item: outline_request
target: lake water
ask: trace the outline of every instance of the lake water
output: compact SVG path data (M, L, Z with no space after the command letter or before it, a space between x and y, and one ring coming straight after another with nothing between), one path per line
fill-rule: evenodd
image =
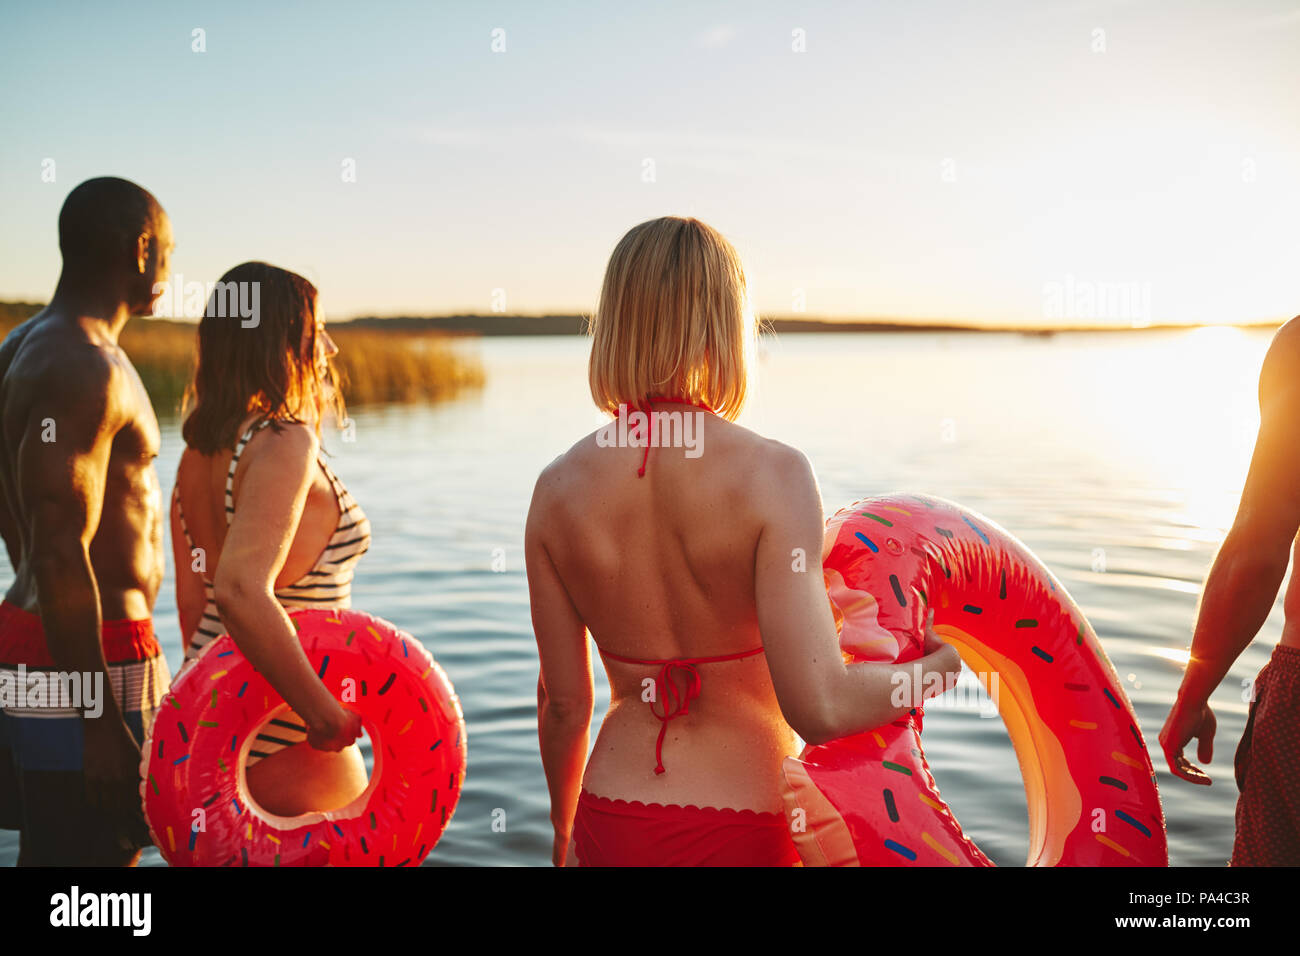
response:
M1021 538L1055 572L1087 615L1128 690L1158 771L1174 865L1223 865L1231 854L1235 799L1231 759L1247 715L1240 688L1265 662L1282 629L1281 601L1212 700L1220 722L1210 789L1183 783L1164 770L1156 739L1179 681L1202 580L1233 516L1257 428L1256 381L1270 332L1202 328L1188 332L1060 333L1047 338L995 333L787 335L765 344L755 396L741 423L803 449L817 470L828 514L862 496L903 490L944 496L982 512ZM601 421L586 392L586 340L557 337L488 339L464 344L485 364L485 389L444 406L354 409L355 442L326 435L335 468L371 517L374 539L354 584L354 606L391 620L417 635L442 663L461 696L469 731L468 772L459 809L426 865L547 865L551 846L548 799L537 746L536 663L522 553L524 518L536 475L546 463ZM1003 722L980 717L973 708L928 710L924 742L936 779L967 832L999 865L1021 865L1028 846L1024 792ZM157 606L156 626L174 672L182 656L169 572ZM179 424L166 420L159 470L167 494L180 448ZM16 833L0 830L0 864L16 859ZM597 673L597 722L608 700L603 673ZM497 810L504 811L505 831L492 827ZM145 863L163 862L151 849Z

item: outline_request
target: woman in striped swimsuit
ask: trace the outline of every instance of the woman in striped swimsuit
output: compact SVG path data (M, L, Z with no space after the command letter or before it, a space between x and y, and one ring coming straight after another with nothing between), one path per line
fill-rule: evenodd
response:
M254 304L252 317L242 317L215 292L198 330L198 363L187 397L183 432L187 447L180 460L172 506L172 533L181 631L186 637L185 670L217 636L226 632L290 706L259 733L246 769L250 795L267 811L284 817L342 806L363 789L367 778L359 749L360 719L330 695L308 662L286 610L303 607L349 607L353 569L370 542L369 521L319 453L319 428L327 406L344 420L329 358L337 351L321 323L315 288L303 277L263 263L246 263L226 273L217 289L236 290Z

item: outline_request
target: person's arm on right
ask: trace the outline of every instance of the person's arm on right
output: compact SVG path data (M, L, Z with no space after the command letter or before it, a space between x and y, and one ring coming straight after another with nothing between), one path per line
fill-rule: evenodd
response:
M1294 320L1278 331L1263 363L1259 382L1260 428L1238 511L1205 583L1186 670L1174 704L1159 737L1170 771L1182 779L1207 786L1211 781L1208 774L1185 757L1183 751L1194 737L1198 740L1197 758L1203 763L1211 762L1217 721L1207 702L1239 655L1249 645L1270 613L1287 570L1300 521L1300 443L1295 439L1300 426L1300 325Z
M755 591L759 626L777 698L787 722L806 743L816 744L882 726L906 714L916 700L897 705L899 683L921 692L954 686L961 667L958 651L927 633L924 656L907 663L844 663L820 565L825 530L822 503L810 465L801 453L783 446L777 448L775 466L760 477L759 500L768 515L757 544ZM803 549L807 570L792 570L795 548Z
M340 750L354 742L361 732L360 715L346 709L333 697L314 671L286 611L274 595L274 582L287 558L316 468L316 438L305 425L285 425L279 433L267 428L254 455L245 452L238 503L222 548L214 580L215 599L224 625L241 651L309 728L308 743L318 750Z

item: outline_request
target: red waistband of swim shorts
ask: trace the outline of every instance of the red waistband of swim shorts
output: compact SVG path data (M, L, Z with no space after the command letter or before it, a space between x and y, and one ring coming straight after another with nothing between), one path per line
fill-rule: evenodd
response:
M1274 647L1269 663L1274 672L1291 676L1300 676L1300 647L1279 644Z
M56 667L48 649L40 617L6 601L0 601L0 666L23 664L29 667ZM110 665L143 661L158 656L161 652L154 633L151 619L131 620L102 621L101 636L106 663Z

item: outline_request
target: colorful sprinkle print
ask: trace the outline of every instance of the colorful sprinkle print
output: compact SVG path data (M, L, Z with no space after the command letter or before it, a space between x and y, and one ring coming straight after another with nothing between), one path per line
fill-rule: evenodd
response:
M988 689L996 677L999 706L1017 710L1017 719L1007 723L1024 771L1045 782L1029 795L1048 804L1034 812L1045 824L1030 848L1029 865L1164 866L1168 863L1164 821L1150 758L1128 698L1079 608L1048 571L1019 541L988 519L943 499L911 495L868 498L841 510L826 523L827 592L843 623L842 648L853 660L901 662L920 656L927 616L933 611L933 629L957 648ZM806 864L855 865L986 866L993 864L965 834L941 795L922 748L923 708L913 708L903 717L873 730L804 749L802 756L785 760L788 806L805 811L807 827L791 829ZM1063 755L1068 777L1048 773L1039 765ZM868 644L854 645L863 633L871 635ZM883 524L891 537L876 537ZM1052 743L1040 754L1038 741Z
M269 866L330 865L418 865L437 842L458 803L466 765L465 728L461 706L446 675L419 641L380 619L352 610L302 609L290 615L314 668L331 692L361 714L374 749L384 748L383 776L369 787L358 815L325 823L321 814L309 814L286 823L239 799L240 752L263 726L283 713L284 704L225 635L210 643L192 666L178 676L165 700L177 711L175 722L155 721L150 743L145 746L141 791L151 831L169 863L176 865ZM361 696L354 702L342 694L344 679L361 686ZM200 831L191 826L193 809L202 805L207 825ZM374 638L364 646L353 640L358 633ZM176 841L175 832L189 831L189 841ZM367 682L379 689L369 695ZM455 746L439 746L453 738Z

